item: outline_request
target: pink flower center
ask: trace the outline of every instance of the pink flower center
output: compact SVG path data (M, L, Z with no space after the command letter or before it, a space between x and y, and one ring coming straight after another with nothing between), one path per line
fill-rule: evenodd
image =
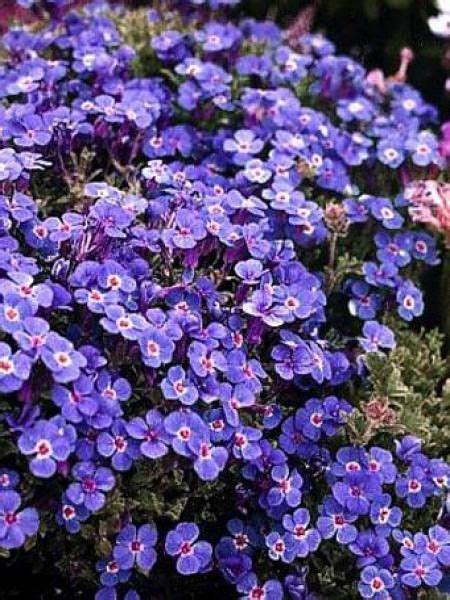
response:
M64 366L70 363L70 358L68 354L64 352L60 352L55 355L55 359L60 365Z
M18 319L19 313L17 310L12 307L10 307L5 311L5 315L9 322L10 321L14 321Z
M114 574L118 572L119 570L119 566L117 562L116 561L112 561L108 563L106 567L106 571L109 573L113 573Z
M192 553L192 546L189 541L188 543L187 541L183 543L180 548L180 554L184 555L188 555Z
M250 595L251 600L262 600L264 599L266 594L265 593L264 589L258 586L256 586L251 590Z
M126 449L127 445L127 443L124 437L122 436L117 436L115 439L115 447L118 452L122 452Z
M16 523L17 521L17 516L13 513L7 513L4 518L5 523L10 526Z
M323 422L323 418L322 414L318 413L313 413L311 416L310 420L313 425L319 427Z
M0 359L0 373L6 374L10 373L13 369L13 365L12 361L11 361L6 358L2 358L4 359Z
M415 479L412 479L409 483L409 491L412 492L419 492L421 488L421 485L419 481Z
M62 512L64 519L69 520L70 520L74 517L76 513L75 509L71 506L69 505L67 505L63 507Z
M37 445L36 451L39 456L43 458L47 457L51 452L51 447L49 443L45 440L41 440Z
M248 536L242 533L235 535L234 541L236 548L241 549L245 549L248 545L249 539L248 541Z
M87 492L93 492L95 491L97 486L95 480L91 478L86 478L85 480L84 478L82 485L83 489Z
M149 355L153 356L157 356L159 353L159 346L156 342L152 341L149 341L147 344L147 350Z
M179 435L181 439L185 440L185 441L190 439L191 434L191 430L188 428L181 428L179 431Z
M379 578L375 578L372 580L371 587L375 590L379 590L383 588L384 586L383 581Z

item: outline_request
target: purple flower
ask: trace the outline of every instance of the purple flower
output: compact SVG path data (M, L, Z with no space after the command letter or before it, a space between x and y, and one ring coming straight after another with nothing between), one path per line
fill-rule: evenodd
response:
M13 354L10 347L5 342L0 342L0 393L8 393L19 390L23 384L29 377L32 364L30 358L20 351Z
M165 398L171 400L179 400L184 405L190 405L195 404L198 398L198 391L196 387L187 377L183 368L179 366L173 366L168 370L167 377L162 380L161 387L162 391Z
M394 288L396 285L398 274L398 268L393 264L388 262L379 264L370 261L363 263L363 273L367 282L372 285L378 287L384 287Z
M248 285L253 285L257 284L263 272L263 266L261 262L257 260L253 259L249 259L249 260L238 262L235 267L235 271L238 276Z
M271 478L275 485L270 488L267 494L267 503L271 506L278 506L284 502L290 507L295 507L300 504L302 495L300 491L304 481L295 468L289 473L289 467L285 464L277 466L274 466L271 471Z
M37 317L28 317L23 321L21 329L17 330L13 333L13 337L23 351L35 358L40 355L42 347L45 345L50 328L48 323L44 319Z
M376 533L371 530L363 530L358 533L356 540L349 545L349 549L358 557L357 562L357 566L361 568L379 561L389 553L389 544L385 537Z
M27 300L21 298L18 294L10 293L4 294L3 302L0 306L0 328L5 332L12 334L17 331L22 329L22 325L24 320L35 312L31 303Z
M359 338L360 344L366 352L378 352L380 348L387 348L391 349L395 347L395 340L392 330L376 321L365 321L363 328L363 332L364 338Z
M164 429L171 438L171 444L173 449L179 454L183 456L192 457L195 455L193 448L199 449L198 442L208 437L208 430L206 425L200 416L195 413L188 411L180 411L171 412L164 420Z
M241 427L235 433L233 437L232 452L235 457L247 460L253 460L258 458L262 452L260 444L258 443L262 436L261 431L251 427Z
M128 400L131 397L132 391L130 383L125 378L113 376L108 369L102 369L97 375L95 385L98 395L105 400L113 403L117 401L124 402Z
M166 335L158 329L154 327L148 327L138 336L138 342L141 349L143 362L148 366L155 368L159 368L162 364L166 364L171 361L175 347L173 341Z
M10 470L6 468L0 468L0 491L7 491L15 489L19 483L20 479L19 475L14 471Z
M265 324L271 327L280 327L284 322L284 318L287 312L282 306L274 305L274 299L271 293L265 290L257 290L252 293L250 300L243 303L243 311L251 316L260 318Z
M392 136L392 137L379 141L377 145L377 156L379 161L389 167L395 169L401 165L405 158L405 155L403 141L398 137Z
M439 525L435 525L429 529L428 534L418 533L414 536L414 553L421 554L428 553L437 560L439 564L445 567L450 566L450 534L448 530Z
M258 360L254 359L249 359L244 351L239 349L234 349L227 356L227 369L226 373L228 380L235 384L244 383L252 392L257 393L262 390L262 386L259 380L268 377Z
M92 462L78 462L73 468L72 473L74 477L77 481L69 485L66 493L69 500L77 505L84 505L90 512L97 512L103 508L106 500L104 492L111 491L115 484L115 479L110 469L103 467L96 467Z
M410 321L415 317L419 316L423 313L424 306L422 294L418 288L413 285L411 281L405 281L398 289L396 297L398 305L398 312L403 319Z
M264 583L259 583L255 573L250 573L237 583L237 590L240 594L240 600L283 600L283 588L280 582L276 580L268 580Z
M197 457L194 462L194 469L200 478L205 481L210 481L216 479L225 466L228 458L228 453L226 449L222 447L213 446L208 439L204 439L194 436L190 442L189 447Z
M169 555L178 557L176 567L178 572L184 575L189 575L204 571L208 568L212 555L212 548L209 543L201 541L197 541L199 534L199 528L193 523L183 522L178 524L176 528L167 534L165 542L165 550Z
M140 455L139 446L135 440L129 440L125 422L118 418L112 425L109 431L101 432L97 440L97 448L100 455L106 457L111 458L111 464L114 469L118 471L126 471L130 469L134 460Z
M81 523L85 522L89 517L90 513L85 506L76 504L70 501L64 493L62 501L56 516L56 520L59 525L63 525L69 533L74 534L79 532L81 528Z
M26 428L19 438L18 443L19 450L24 454L32 457L30 464L30 470L35 476L45 478L50 478L56 473L57 467L57 462L64 461L69 457L72 447L71 439L63 432L54 421L39 420L29 428Z
M409 506L416 509L423 507L426 502L426 498L432 494L433 488L433 484L428 480L424 471L420 466L413 466L410 467L406 473L398 478L395 484L396 492L398 497L404 498Z
M423 554L419 556L412 554L402 559L400 566L400 581L406 586L416 588L424 584L435 588L440 582L442 578L442 573L438 566L436 559L428 554Z
M42 349L41 354L42 359L45 364L52 372L53 379L59 383L65 383L73 381L80 376L80 369L86 367L87 363L86 358L79 352L75 350L72 343L58 334L51 331L46 338L45 345Z
M243 173L246 179L252 183L256 183L263 184L267 182L272 176L271 170L266 166L264 162L259 159L252 159L245 162L245 169Z
M168 450L167 446L171 440L171 436L166 432L163 417L158 410L154 409L148 411L144 419L140 417L133 418L126 426L126 430L131 437L137 440L143 440L140 444L140 452L145 456L152 459L156 459L167 454Z
M225 371L229 368L227 362L222 352L215 350L210 351L206 345L202 343L194 341L189 345L188 353L189 363L195 374L201 377L206 377L215 374L216 370Z
M8 550L20 547L24 544L27 538L36 534L39 527L39 517L37 511L33 508L27 508L18 512L21 502L20 495L14 491L0 491L0 547Z
M410 254L412 241L410 233L398 233L393 237L387 232L382 230L377 233L374 238L375 243L378 249L376 255L380 262L391 262L398 267L402 267L411 262L411 256Z
M358 517L340 505L337 501L332 498L328 497L325 501L322 509L323 513L318 519L317 524L317 528L324 539L328 539L332 537L336 534L336 538L339 543L346 545L352 542L356 539L358 532L357 528L352 524Z
M14 149L10 148L4 148L0 150L0 181L4 181L6 180L13 181L17 179L20 175L23 169L22 165L17 154Z
M91 417L97 412L99 404L94 395L94 383L92 378L85 375L82 375L73 382L71 389L58 384L54 385L51 392L53 402L60 408L62 416L72 423L80 423L85 419Z
M374 318L381 307L381 296L372 292L370 287L365 281L354 281L350 283L350 291L352 298L348 304L350 314L365 320Z
M411 158L414 164L424 167L432 163L438 164L441 160L438 147L438 141L435 135L427 131L421 131L418 135L407 140L406 147L411 152Z
M133 220L133 215L120 207L106 201L99 200L91 207L88 218L97 222L103 228L105 235L114 239L123 238L127 237L124 231L129 227Z
M394 209L390 200L386 198L376 197L371 197L369 204L371 213L373 217L382 223L383 227L390 229L399 229L404 221L401 215Z
M396 451L396 456L404 462L410 463L414 462L415 458L420 455L422 441L418 438L412 435L407 435L398 440L395 441Z
M376 476L381 483L394 483L397 473L397 469L393 462L392 454L389 451L379 447L371 447L367 459L367 468L371 474Z
M308 510L303 508L299 508L291 515L288 514L284 516L282 521L284 529L291 534L294 541L294 545L296 556L304 558L310 553L315 552L319 546L321 538L320 534L316 528L309 527L310 521L310 515Z
M279 532L273 531L266 536L265 543L268 549L268 556L274 561L281 560L286 563L291 563L295 557L295 545L292 537L287 534L280 534Z
M107 588L111 589L118 584L127 582L131 576L131 569L122 569L116 560L110 555L107 559L102 559L96 563L96 569L100 574L100 583Z
M168 242L170 240L175 247L183 249L191 249L195 247L199 241L206 237L206 229L201 219L193 212L186 209L179 209L176 214L175 224L177 228L173 230L166 230L163 235L163 239Z
M339 503L353 513L359 515L363 515L369 512L371 500L380 493L380 486L376 478L367 473L361 472L350 472L345 477L344 481L335 483L332 488L333 495Z
M389 591L393 588L395 583L392 574L386 569L381 569L375 566L367 566L361 571L360 581L358 585L358 590L363 598L378 600L389 600L393 597Z
M258 154L262 149L264 144L262 140L258 139L255 135L253 131L245 129L235 131L234 139L226 139L223 144L224 151L233 154L233 162L237 165L243 166L247 161L251 159L252 155Z
M154 547L157 541L157 533L156 529L153 525L147 524L141 526L137 529L135 525L130 524L123 528L117 537L113 553L114 557L121 569L131 569L135 563L145 572L149 572L156 561L157 555Z
M138 340L141 336L146 328L148 328L148 324L144 317L138 314L128 312L121 306L113 304L109 305L106 305L104 311L106 316L99 320L101 324L106 331L113 334L121 334L125 339L132 340Z
M41 116L34 114L26 114L13 124L12 125L11 131L14 137L14 143L19 146L23 147L44 146L50 142L52 136L47 125L46 126Z
M366 121L370 119L374 112L374 107L371 102L362 96L359 96L350 100L344 99L338 101L337 113L340 118L347 122L355 120L360 121Z

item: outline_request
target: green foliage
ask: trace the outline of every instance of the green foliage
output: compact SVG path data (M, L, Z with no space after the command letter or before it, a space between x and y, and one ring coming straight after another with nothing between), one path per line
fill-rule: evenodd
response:
M444 336L436 330L414 332L405 325L388 323L396 332L397 346L390 354L374 353L367 356L367 364L370 374L370 388L356 392L359 411L354 420L355 435L364 437L367 432L367 417L363 417L364 402L376 398L385 398L390 408L394 413L394 419L372 430L371 433L386 431L402 431L415 434L423 438L429 452L448 458L450 451L450 377L449 361L442 356Z

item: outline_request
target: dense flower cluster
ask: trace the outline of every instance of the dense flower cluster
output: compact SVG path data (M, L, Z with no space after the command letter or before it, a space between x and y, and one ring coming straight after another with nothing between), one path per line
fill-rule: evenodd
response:
M406 598L407 589L438 585L450 560L450 534L436 522L436 508L424 531L410 531L412 511L437 505L447 487L448 467L441 459L427 457L413 436L366 447L350 443L346 424L352 413L350 387L364 385L366 354L394 348L395 334L384 322L386 314L409 322L423 312L424 302L416 283L419 265L439 262L435 238L410 220L418 208L404 186L417 176L433 178L444 163L433 131L436 113L407 83L393 83L384 95L368 81L363 67L348 57L336 55L332 43L317 35L304 35L296 52L283 42L282 32L270 22L205 20L204 1L192 1L200 8L182 23L179 13L148 13L149 76L134 75L135 51L123 42L114 23L124 17L94 5L38 32L12 28L2 39L8 55L1 68L0 148L0 391L11 407L4 414L5 432L17 447L14 459L0 473L0 548L17 548L38 531L38 510L21 507L19 469L29 470L33 478L53 481L46 489L53 502L40 503L41 517L57 501L56 522L72 536L97 518L118 488L126 489L126 476L144 464L163 464L206 486L228 478L235 488L231 513L208 540L203 523L186 516L172 526L148 513L147 522L135 521L131 505L123 508L110 554L96 563L102 588L98 600L116 598L136 569L148 574L163 553L183 576L218 569L243 599L305 598L309 585L304 567L326 545L352 560L359 575L349 585L365 599ZM237 2L210 1L211 9ZM342 263L344 252L356 258Z

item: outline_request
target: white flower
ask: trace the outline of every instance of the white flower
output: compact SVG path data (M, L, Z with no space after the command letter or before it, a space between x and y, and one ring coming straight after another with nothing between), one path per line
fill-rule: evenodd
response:
M442 13L437 16L429 18L428 23L431 30L436 36L447 38L450 37L450 13Z
M436 5L438 9L441 13L445 13L450 14L450 0L436 0Z

